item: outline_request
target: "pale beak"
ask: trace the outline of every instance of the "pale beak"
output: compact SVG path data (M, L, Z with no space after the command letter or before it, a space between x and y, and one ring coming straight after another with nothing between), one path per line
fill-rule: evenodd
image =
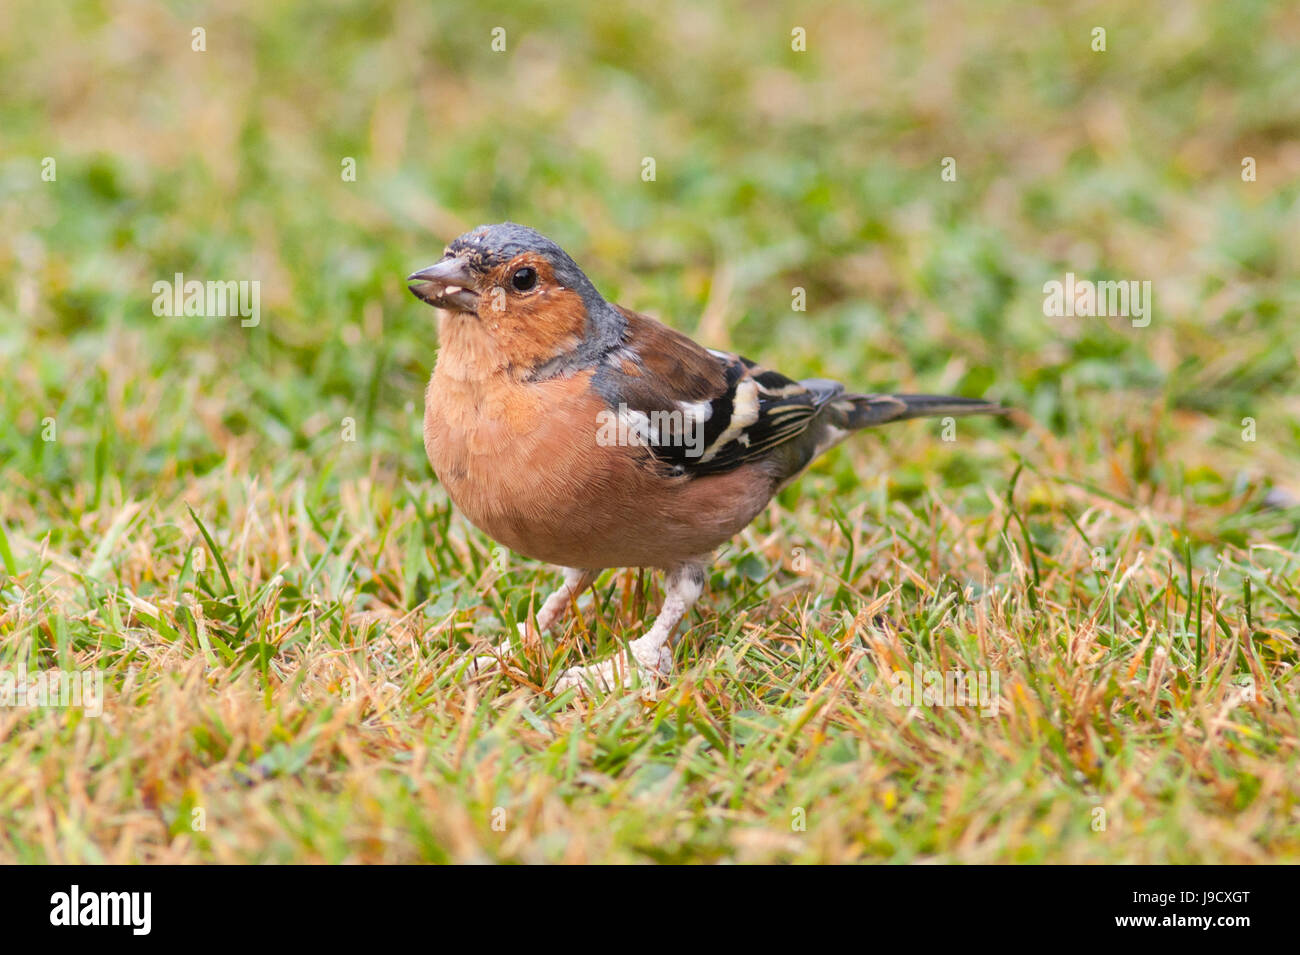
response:
M474 290L476 279L467 262L459 258L448 258L408 276L409 289L416 297L427 303L437 307L472 313L477 311L478 295Z

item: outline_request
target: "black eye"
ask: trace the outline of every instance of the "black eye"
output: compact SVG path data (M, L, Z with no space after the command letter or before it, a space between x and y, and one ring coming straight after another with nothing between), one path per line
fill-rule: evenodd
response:
M530 267L524 267L517 270L513 275L511 281L514 288L519 291L527 291L531 289L536 285L537 279L537 275L536 270Z

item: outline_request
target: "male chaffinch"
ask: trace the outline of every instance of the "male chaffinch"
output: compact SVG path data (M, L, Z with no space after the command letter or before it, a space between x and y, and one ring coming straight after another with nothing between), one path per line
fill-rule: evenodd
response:
M924 416L1001 413L994 403L962 397L847 393L839 382L816 379L795 381L734 354L707 349L651 318L607 302L561 247L530 228L509 222L475 229L453 240L439 262L408 277L412 294L439 309L440 352L425 397L424 441L428 458L454 503L483 532L521 555L565 567L563 584L541 606L536 623L543 632L558 621L573 599L607 567L651 567L666 571L665 601L650 630L608 661L565 671L554 690L625 687L636 668L645 680L668 676L673 662L668 640L701 594L710 553L752 521L778 490L798 476L813 459L863 427ZM475 666L501 658L477 657Z

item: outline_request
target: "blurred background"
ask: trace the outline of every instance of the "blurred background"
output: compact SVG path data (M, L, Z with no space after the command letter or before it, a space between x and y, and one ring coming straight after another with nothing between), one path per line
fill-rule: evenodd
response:
M292 474L341 452L338 420L356 418L359 447L411 478L426 475L415 418L437 348L434 313L409 297L403 279L464 228L508 218L534 226L568 248L607 297L798 375L838 376L861 388L920 388L992 395L1024 409L1083 453L1125 443L1156 406L1174 414L1146 427L1193 432L1198 462L1229 482L1242 468L1296 488L1300 118L1300 7L1276 3L1073 3L1046 10L1024 3L751 3L513 4L385 2L45 3L9 0L0 18L0 375L0 505L39 538L41 515L66 495L141 495L234 461L249 473ZM1042 284L1069 271L1082 278L1151 280L1156 313L1146 329L1121 320L1044 318ZM244 329L235 318L155 317L153 282L186 278L261 281L261 326ZM1131 473L1140 481L1176 462L1155 457ZM1242 417L1258 419L1259 441L1242 444ZM45 417L57 420L58 443L40 440ZM1242 182L1242 157L1255 158L1258 181ZM793 287L807 289L807 312L791 310ZM941 179L942 158L955 158L956 182ZM1106 52L1093 51L1093 27L1106 29ZM791 49L794 28L806 31L806 52ZM655 181L642 181L643 158L655 159ZM56 181L42 180L44 158L56 160Z
M460 859L931 858L966 861L1256 861L1296 849L1294 708L1279 703L1296 661L1300 519L1300 5L1265 2L698 3L118 2L4 0L0 18L0 664L105 669L115 690L94 727L49 711L8 721L0 858L36 861L251 861ZM728 548L682 641L683 693L643 720L631 698L575 723L527 688L465 689L453 674L454 644L500 636L551 581L456 518L423 457L421 399L438 350L435 313L407 293L405 279L466 228L508 218L535 227L567 248L607 298L798 377L837 377L853 387L987 395L1019 410L1014 424L966 418L950 443L934 421L884 429L826 456ZM1001 670L1013 706L1005 720L925 717L880 704L868 684L894 667L954 665ZM1152 320L1045 316L1044 283L1076 278L1152 283ZM260 319L156 315L154 283L187 280L260 282ZM644 578L609 575L592 597L606 649L651 612ZM859 624L884 608L907 637L862 659ZM848 671L860 679L835 714L799 729ZM789 847L790 805L819 800L808 840ZM1260 702L1226 716L1228 680L1259 681ZM1093 782L1122 822L1103 836L1092 826ZM516 827L501 841L490 815L504 804ZM213 812L208 834L191 831L196 806ZM538 685L563 657L529 662Z

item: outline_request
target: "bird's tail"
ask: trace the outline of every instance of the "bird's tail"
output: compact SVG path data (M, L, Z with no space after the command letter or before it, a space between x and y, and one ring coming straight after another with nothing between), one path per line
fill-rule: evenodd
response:
M979 399L940 395L878 394L864 395L844 394L835 397L829 404L835 425L846 430L855 430L891 422L923 417L958 416L980 414L1005 414L1008 410L995 403Z

